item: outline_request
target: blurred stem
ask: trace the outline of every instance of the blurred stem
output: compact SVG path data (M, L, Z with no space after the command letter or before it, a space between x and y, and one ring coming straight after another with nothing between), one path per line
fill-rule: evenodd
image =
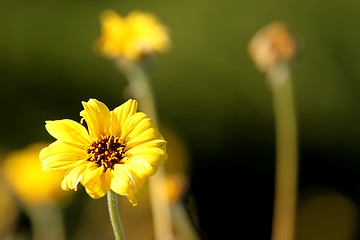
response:
M272 88L276 135L276 152L275 175L275 189L274 210L273 221L272 240L294 240L297 194L298 162L297 129L296 112L295 110L292 83L290 71L288 65L279 65L269 73L268 77Z
M164 189L166 189L165 184L165 180L166 174L163 166L158 169L155 175L149 178L149 189L154 228L155 240L172 240L173 238L170 206ZM148 76L147 75L140 63L127 61L123 59L118 59L117 65L122 72L124 72L129 82L129 89L130 93L139 103L139 110L147 114L153 121L156 127L159 125L155 101L153 93Z
M125 240L125 236L123 228L120 217L120 214L118 210L118 203L117 194L111 190L109 190L108 194L107 192L108 207L110 218L115 237L116 240Z
M32 230L32 239L37 240L46 240L50 239L55 240L65 240L64 228L62 216L61 212L57 205L51 204L47 204L41 206L35 207L31 207L27 208L27 212L29 216L31 222Z

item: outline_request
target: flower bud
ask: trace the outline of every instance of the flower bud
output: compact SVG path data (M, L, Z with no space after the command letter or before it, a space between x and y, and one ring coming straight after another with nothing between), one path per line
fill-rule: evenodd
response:
M248 47L249 55L253 60L257 68L262 72L267 73L275 66L280 63L289 63L294 60L297 54L299 49L299 45L295 35L292 33L287 25L279 21L275 21L260 29L255 34L251 39Z

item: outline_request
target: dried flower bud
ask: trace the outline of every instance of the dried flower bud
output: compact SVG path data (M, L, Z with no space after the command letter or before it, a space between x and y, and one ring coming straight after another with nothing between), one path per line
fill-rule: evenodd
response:
M291 61L295 58L299 48L298 42L294 34L292 33L287 25L281 22L275 21L257 31L250 41L249 48L248 48L250 57L252 58L257 68L261 71L266 73L267 72L276 65L280 63L287 63Z

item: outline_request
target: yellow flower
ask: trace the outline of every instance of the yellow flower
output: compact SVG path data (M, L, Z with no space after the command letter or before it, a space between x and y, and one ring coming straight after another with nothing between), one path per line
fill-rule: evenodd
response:
M187 176L184 175L186 174L178 173L176 174L168 174L165 180L165 191L167 194L168 201L173 204L180 200L186 190L187 190L188 184Z
M66 195L59 186L63 175L63 173L59 172L55 174L46 173L41 170L41 164L39 160L39 151L48 144L42 143L34 143L21 150L14 151L8 154L4 161L3 169L4 173L4 177L11 189L22 202L28 206L38 206L52 203L61 200Z
M77 190L77 186L80 182L92 198L96 199L105 195L110 189L120 195L126 196L133 205L137 205L137 199L148 178L154 174L167 158L166 147L166 142L155 126L152 120L143 112L137 112L138 102L131 99L120 106L111 111L105 104L95 99L91 99L87 102L82 102L84 109L80 112L80 116L86 122L88 129L79 123L68 119L52 121L46 121L46 130L57 140L39 153L43 171L62 170L66 171L61 184L63 190Z
M170 46L170 42L167 28L159 22L155 15L140 11L132 11L125 17L119 15L115 12L111 10L107 10L102 14L100 19L102 27L101 31L101 35L95 42L95 48L106 57L113 58L122 57L129 60L137 60L145 56L164 52L168 50Z

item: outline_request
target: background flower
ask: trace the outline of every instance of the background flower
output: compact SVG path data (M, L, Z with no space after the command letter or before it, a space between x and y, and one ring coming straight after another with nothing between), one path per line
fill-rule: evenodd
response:
M60 189L60 183L64 173L60 171L54 174L41 171L41 164L39 158L39 151L48 144L44 143L34 143L20 150L15 150L9 153L4 161L3 171L5 179L12 191L22 203L28 206L38 206L56 203L60 202L64 197L70 195Z
M128 15L124 17L111 10L106 10L100 17L102 27L101 31L101 35L95 43L95 49L105 56L111 58L122 57L129 60L136 60L146 56L167 51L170 46L170 42L167 28L163 25L160 22L154 14L137 10L131 11Z
M294 61L297 56L300 46L299 42L295 33L291 32L290 27L286 24L279 21L275 21L268 24L256 32L250 40L248 48L249 54L258 69L262 72L267 72L271 70L274 66L278 64L285 63L289 64Z

